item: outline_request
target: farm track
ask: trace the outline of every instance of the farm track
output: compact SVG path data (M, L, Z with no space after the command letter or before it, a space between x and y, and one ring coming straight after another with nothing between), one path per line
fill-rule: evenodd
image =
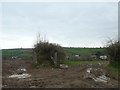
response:
M92 79L87 78L89 79L84 78L86 74L86 69L91 67L92 68L96 69L98 68L105 69L105 67L96 65L81 65L73 67L71 67L67 69L60 69L56 68L56 69L51 68L47 68L41 67L43 68L37 69L33 68L32 65L33 61L23 60L3 60L2 64L3 68L2 75L3 73L3 81L2 79L3 88L117 88L118 86L118 81L116 79L112 79L112 77L108 83L96 82ZM26 72L31 75L31 77L23 79L13 78L9 78L7 77L13 74L17 72L15 71L20 68L24 68L28 71Z

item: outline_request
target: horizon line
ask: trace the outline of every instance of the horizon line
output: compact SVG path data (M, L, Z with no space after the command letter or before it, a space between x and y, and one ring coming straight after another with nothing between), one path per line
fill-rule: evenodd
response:
M71 46L73 47L68 46L70 47L63 46L63 48L105 48L103 46L95 47L77 47L75 46L76 47ZM31 47L25 48L27 47L23 47L19 48L21 47L17 47L15 48L1 48L0 50L5 49L33 49L33 47L29 48Z

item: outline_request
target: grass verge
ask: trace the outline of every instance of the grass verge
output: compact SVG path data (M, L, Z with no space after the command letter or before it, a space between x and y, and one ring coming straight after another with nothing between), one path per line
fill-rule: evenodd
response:
M107 68L108 73L109 71L110 77L111 77L115 79L119 79L118 78L120 75L120 63L116 62L112 63L110 63Z
M106 63L108 61L98 61L100 60L92 61L77 61L72 60L68 61L64 61L64 64L67 64L69 66L73 66L86 64L93 64L94 65L100 63Z

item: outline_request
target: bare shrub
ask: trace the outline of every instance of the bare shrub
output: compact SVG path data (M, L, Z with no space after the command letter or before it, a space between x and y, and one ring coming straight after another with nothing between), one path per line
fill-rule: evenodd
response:
M120 45L119 41L109 40L107 43L106 50L107 54L108 54L111 61L119 61L120 59Z
M46 40L40 39L40 36L37 42L34 46L34 49L33 49L36 54L36 56L37 64L42 65L50 65L58 67L60 64L61 62L62 64L62 60L63 61L65 57L65 53L63 48L59 45L54 43L50 43Z

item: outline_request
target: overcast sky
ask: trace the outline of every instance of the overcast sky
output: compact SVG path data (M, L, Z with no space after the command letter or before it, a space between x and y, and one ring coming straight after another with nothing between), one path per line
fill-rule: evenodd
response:
M30 3L26 2L28 3L3 3L2 6L2 37L1 35L2 39L1 38L2 44L2 48L29 48L33 47L34 44L36 39L37 33L40 33L43 37L46 36L46 37L49 41L50 42L57 43L65 47L97 47L104 46L106 39L111 38L117 38L118 36L118 3L112 2L102 2L97 3L93 2L77 3Z

